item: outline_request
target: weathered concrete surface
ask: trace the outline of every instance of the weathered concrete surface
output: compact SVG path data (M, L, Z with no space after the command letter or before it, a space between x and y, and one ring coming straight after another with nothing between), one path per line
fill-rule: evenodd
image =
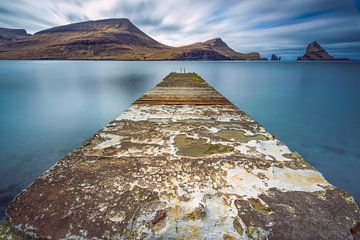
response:
M238 109L196 75L173 73L138 100L126 111L45 173L19 195L9 206L7 214L12 227L29 238L50 239L159 239L356 239L360 233L360 213L358 207L351 196L328 183L321 174L310 165L298 154L291 151L250 117Z

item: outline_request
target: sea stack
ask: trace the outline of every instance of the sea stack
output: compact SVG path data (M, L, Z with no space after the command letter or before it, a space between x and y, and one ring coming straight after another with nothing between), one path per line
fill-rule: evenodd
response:
M344 58L336 58L330 55L325 49L320 46L320 44L315 41L314 41L307 46L305 54L302 56L297 58L297 60L315 60L320 61L318 60L329 61L345 61L350 59Z
M272 54L271 57L271 61L280 61L281 59L281 57L274 54Z

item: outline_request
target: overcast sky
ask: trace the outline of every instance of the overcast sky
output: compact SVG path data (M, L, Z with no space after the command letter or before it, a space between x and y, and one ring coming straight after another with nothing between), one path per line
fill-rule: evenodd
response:
M292 59L303 54L306 46L310 42L316 40L332 54L338 57L345 56L355 59L360 59L360 0L239 0L105 0L0 0L0 27L19 28L24 28L31 33L50 27L81 21L109 18L128 18L137 26L152 37L161 42L173 46L178 46L206 40L215 37L221 37L229 46L238 51L243 52L256 51L267 57L272 53L276 53L287 59Z

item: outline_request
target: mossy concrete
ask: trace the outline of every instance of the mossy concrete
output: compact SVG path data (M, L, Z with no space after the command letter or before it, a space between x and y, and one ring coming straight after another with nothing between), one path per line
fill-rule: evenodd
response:
M357 204L349 194L333 186L299 154L294 152L268 132L248 115L237 108L196 74L182 74L172 73L138 100L120 116L112 121L47 171L16 197L7 210L9 223L0 228L0 236L19 236L10 234L10 228L31 239L321 239L355 239L359 237L360 212Z
M209 144L206 139L196 139L188 137L184 134L180 134L175 137L175 146L178 150L177 153L178 155L196 157L201 157L208 156L214 154L222 154L230 152L234 150L233 146L228 146L220 144Z
M16 232L12 227L9 221L4 221L6 222L0 223L0 239L5 240L25 240L25 238Z
M224 129L225 130L220 130L220 131L216 133L216 135L227 140L238 141L236 142L242 143L246 143L252 140L259 140L263 141L268 140L268 136L267 138L266 136L261 134L253 135L246 135L246 132L242 130Z

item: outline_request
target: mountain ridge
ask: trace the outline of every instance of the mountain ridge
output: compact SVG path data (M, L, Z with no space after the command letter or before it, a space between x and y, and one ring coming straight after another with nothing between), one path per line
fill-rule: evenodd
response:
M220 38L216 38L201 42L179 47L173 47L163 44L152 38L137 27L128 19L123 18L114 18L110 19L106 19L73 23L42 30L32 35L28 35L24 38L16 39L0 44L0 59L62 59L67 60L74 59L103 60L267 60L261 57L259 53L239 53L232 49Z
M26 31L25 29L14 29L4 28L0 28L0 44L3 44L24 38L28 36L29 35Z

